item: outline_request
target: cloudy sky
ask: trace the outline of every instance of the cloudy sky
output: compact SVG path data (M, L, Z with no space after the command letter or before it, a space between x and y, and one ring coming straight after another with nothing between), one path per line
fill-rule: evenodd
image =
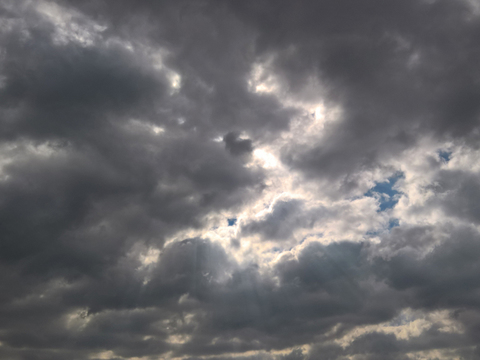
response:
M480 2L471 0L0 0L0 358L8 360L159 360L480 360L480 216Z

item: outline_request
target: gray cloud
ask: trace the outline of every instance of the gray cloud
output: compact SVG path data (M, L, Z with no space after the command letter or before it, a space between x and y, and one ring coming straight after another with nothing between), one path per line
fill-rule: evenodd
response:
M479 132L478 11L473 2L425 1L212 1L5 1L0 4L0 331L0 357L8 359L102 359L155 358L271 360L344 359L407 359L412 354L436 350L441 358L479 358L479 219L478 136ZM366 191L401 170L400 201L388 212L377 212ZM403 316L407 310L429 325L405 337L394 335L416 321ZM295 239L295 233L323 226L324 218L335 224L306 238ZM310 115L321 102L332 119L322 120ZM438 149L454 149L447 162L438 158ZM238 225L226 226L225 219L238 219ZM255 85L256 76L267 85Z
M242 234L248 235L257 233L261 234L264 239L283 240L291 238L295 229L304 226L308 226L308 220L304 211L302 202L297 200L289 200L285 201L279 200L274 204L271 212L267 214L264 219L254 221L242 226Z
M223 140L226 148L232 155L237 156L251 153L253 149L252 141L248 139L241 139L238 134L233 132L229 132L224 136Z
M478 110L473 100L479 88L475 82L477 55L474 44L477 40L478 21L469 19L471 12L467 2L436 1L432 3L415 1L393 2L370 1L366 3L324 1L320 2L306 1L298 3L278 2L274 5L267 1L235 5L241 15L261 32L258 41L260 52L275 54L274 70L284 78L292 92L300 90L311 75L317 76L328 105L340 104L342 109L341 121L326 128L326 140L320 143L285 149L284 159L286 163L305 172L308 176L347 181L362 169L374 169L390 158L395 157L416 143L419 133L432 133L443 139L458 136L475 137L472 132L478 125Z

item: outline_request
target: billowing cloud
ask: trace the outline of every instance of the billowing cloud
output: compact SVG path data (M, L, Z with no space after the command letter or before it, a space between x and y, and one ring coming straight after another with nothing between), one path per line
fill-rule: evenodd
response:
M3 0L0 8L0 359L96 359L269 360L480 359L480 207L480 108L479 55L480 7L476 1L417 0L187 1L135 1Z

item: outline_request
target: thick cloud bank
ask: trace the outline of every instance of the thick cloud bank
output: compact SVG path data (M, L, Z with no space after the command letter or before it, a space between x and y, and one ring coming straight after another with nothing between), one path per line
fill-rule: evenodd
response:
M172 0L158 1L136 0L0 0L0 359L21 360L73 359L190 360L415 360L480 359L480 23L480 3L476 0Z

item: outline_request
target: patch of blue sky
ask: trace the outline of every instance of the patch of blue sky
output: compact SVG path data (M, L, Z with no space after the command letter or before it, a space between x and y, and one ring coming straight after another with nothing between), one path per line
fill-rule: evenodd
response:
M391 230L392 228L400 226L399 219L393 218L389 220L389 222L388 229Z
M407 311L404 310L396 317L392 319L389 323L390 326L402 326L408 324L417 319L416 314L412 311L407 310Z
M281 253L286 249L279 247L275 247L268 249L262 252L263 254L272 253Z
M401 172L397 172L396 174L387 179L387 181L378 183L372 188L367 191L364 196L377 198L380 204L378 212L393 208L398 202L399 198L401 194L394 187L397 181L405 175Z
M231 219L227 219L228 223L228 226L235 226L237 222L237 218L229 218Z
M447 163L450 161L452 153L451 151L443 150L438 150L437 153L441 159Z

